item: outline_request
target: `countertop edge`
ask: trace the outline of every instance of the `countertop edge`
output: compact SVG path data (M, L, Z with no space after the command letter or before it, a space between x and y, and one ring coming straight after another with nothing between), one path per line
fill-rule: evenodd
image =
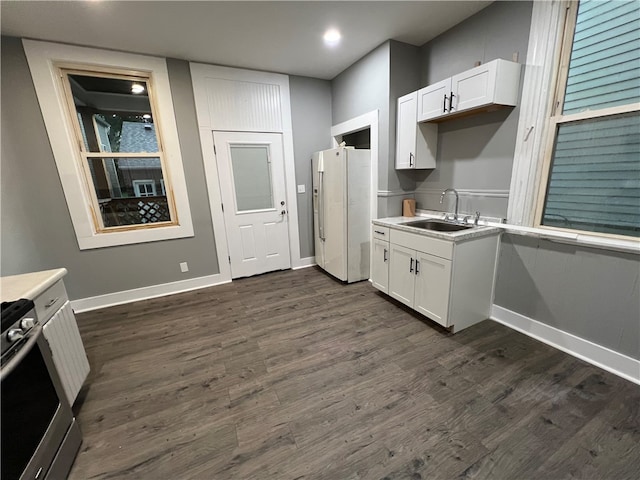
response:
M0 278L0 297L1 301L11 301L23 298L33 300L59 280L63 278L68 272L66 268L58 268L56 269L29 273L3 277Z
M422 218L439 218L432 216L414 217L391 217L372 220L372 224L391 228L427 237L440 239L455 242L460 242L472 239L501 233L502 229L492 225L481 225L472 229L449 233L420 229L413 227L402 225L402 223L416 221Z

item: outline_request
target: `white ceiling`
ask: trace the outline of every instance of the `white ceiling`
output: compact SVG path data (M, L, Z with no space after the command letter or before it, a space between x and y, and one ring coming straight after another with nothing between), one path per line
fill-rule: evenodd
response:
M386 40L391 39L419 46L487 6L491 1L328 1L259 1L255 2L233 1L220 2L208 1L42 1L3 1L1 5L1 34L6 35L93 46L187 60L327 79L331 79ZM342 44L333 49L325 48L321 36L328 27L338 28L343 34Z

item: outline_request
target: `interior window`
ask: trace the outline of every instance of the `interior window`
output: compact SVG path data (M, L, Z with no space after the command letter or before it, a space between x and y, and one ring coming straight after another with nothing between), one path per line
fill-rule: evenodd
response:
M159 134L155 127L151 86L150 78L94 72L62 69L70 102L74 111L75 127L89 190L94 199L94 210L100 212L95 217L97 231L159 223L171 223L174 218L173 207L165 191L166 178Z
M551 119L551 128L555 133L548 163L546 189L539 216L540 225L558 228L639 237L640 227L640 24L637 20L640 13L640 2L581 0L575 15L574 27L564 44L564 58L569 58L568 68L561 68L556 98L556 112Z

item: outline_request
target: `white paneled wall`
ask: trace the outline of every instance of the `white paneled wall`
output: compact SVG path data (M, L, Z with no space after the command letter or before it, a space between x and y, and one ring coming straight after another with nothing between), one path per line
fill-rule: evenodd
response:
M275 84L249 82L216 78L206 78L206 85L208 105L211 118L211 130L267 132L282 132L282 114L281 109L280 86Z

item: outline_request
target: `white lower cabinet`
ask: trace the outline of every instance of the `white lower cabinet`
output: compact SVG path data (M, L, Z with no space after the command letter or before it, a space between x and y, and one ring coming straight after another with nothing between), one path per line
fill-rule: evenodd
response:
M489 318L492 301L493 284L499 240L499 233L490 233L484 236L476 236L462 240L446 240L425 235L411 233L389 227L389 251L388 262L378 268L375 257L372 278L372 284L392 297L439 324L455 332ZM385 289L380 286L383 282L382 278L389 278ZM386 247L381 243L379 249Z
M73 405L90 370L89 364L73 311L67 295L63 280L59 280L34 299L35 308L38 320L43 326L43 334L51 350L52 358L61 382L70 405Z
M443 326L447 326L447 318L450 280L451 276L451 261L432 255L399 245L391 244L391 264L389 270L389 293L392 297L422 313Z
M370 279L373 286L388 295L390 253L389 246L389 239L390 233L389 228L373 225L371 234L372 238L371 279Z
M414 309L442 325L447 327L449 297L451 274L451 261L417 251L416 254L417 267L415 281L415 288Z

